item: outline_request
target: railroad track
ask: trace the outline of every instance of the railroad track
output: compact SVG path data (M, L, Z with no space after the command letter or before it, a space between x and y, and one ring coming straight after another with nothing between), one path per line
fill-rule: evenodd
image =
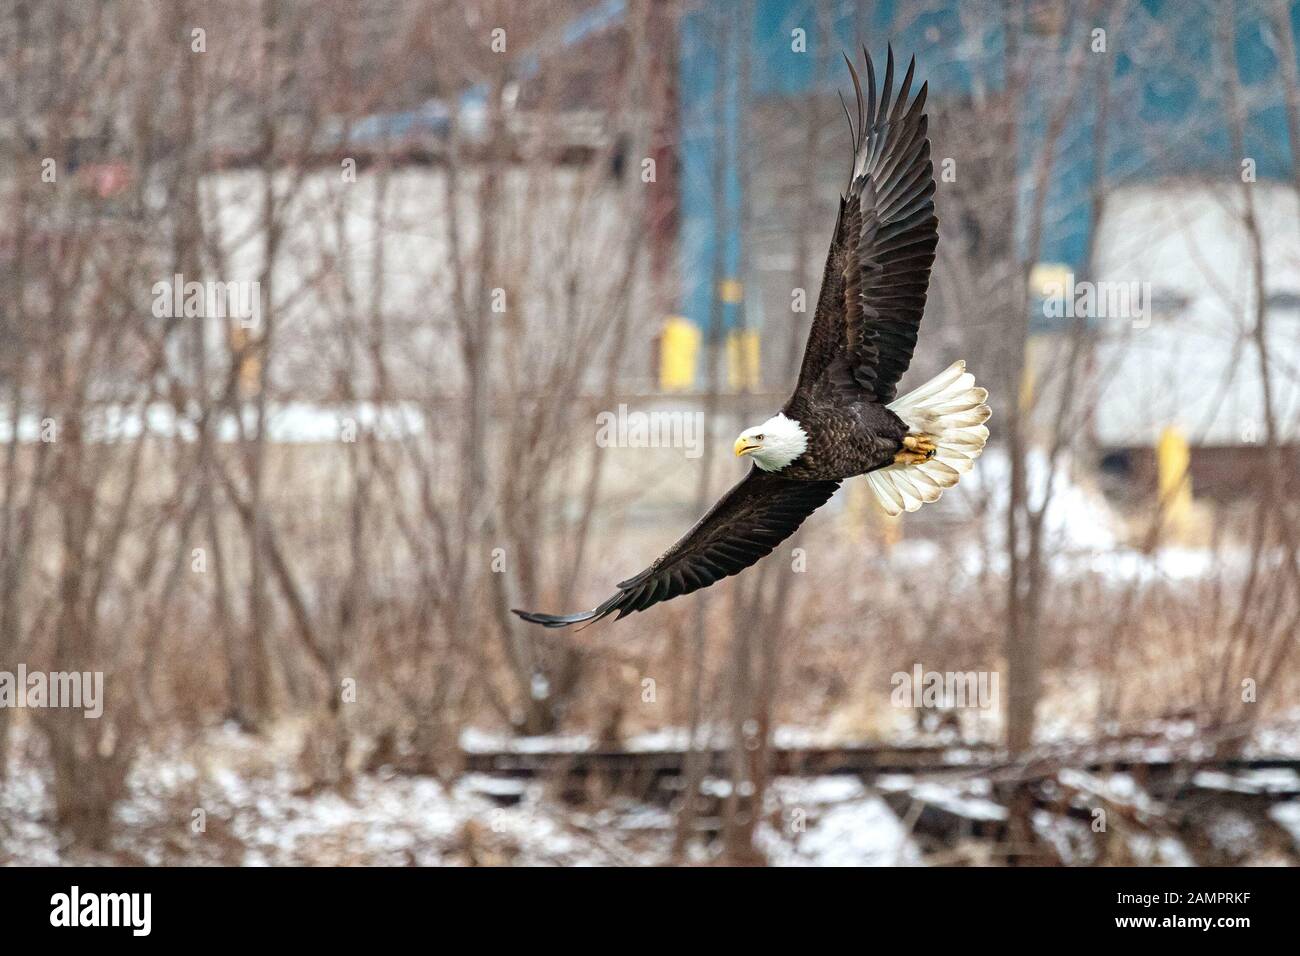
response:
M923 851L937 859L958 859L972 841L1011 861L1041 863L1061 862L1041 845L1021 846L1008 831L1009 808L1025 793L1034 808L1105 841L1091 830L1102 808L1119 829L1176 837L1194 860L1201 864L1235 865L1243 861L1214 847L1214 833L1249 820L1255 846L1272 847L1278 859L1297 860L1296 840L1271 814L1275 805L1300 801L1300 758L1287 756L1218 757L1181 753L1140 738L1036 753L1028 760L1010 761L1005 752L991 746L853 746L777 748L770 752L772 777L797 778L852 776L866 784L904 825ZM505 750L465 752L464 771L484 776L483 793L504 807L522 801L529 781L544 783L560 799L577 806L615 794L666 807L679 806L687 785L688 752L678 749L644 750L593 749ZM714 836L722 830L725 799L736 755L728 748L711 748L695 754L703 763L703 776L725 785L702 785L695 798L699 809L693 829ZM1107 782L1115 772L1131 776L1131 786L1112 788ZM740 812L754 812L751 795L741 795Z
M937 775L972 774L1032 778L1049 775L1061 767L1097 772L1126 772L1160 776L1205 770L1230 774L1266 770L1292 770L1300 777L1300 756L1214 757L1166 752L1141 754L1124 747L1108 749L1106 745L1037 753L1023 760L1010 760L1005 752L990 746L872 746L778 748L771 751L771 775L799 777L852 775L867 779L890 774ZM644 750L590 749L586 750L523 750L469 751L464 754L464 771L514 778L567 777L642 778L681 777L686 771L688 752L684 750ZM735 756L729 748L712 748L696 753L704 762L705 776L728 776Z

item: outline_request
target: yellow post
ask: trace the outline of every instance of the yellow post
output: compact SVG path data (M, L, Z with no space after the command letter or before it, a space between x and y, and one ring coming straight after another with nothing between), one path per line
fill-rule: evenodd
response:
M694 387L696 363L701 339L701 334L694 324L682 316L668 316L663 323L660 340L660 362L659 372L660 388L665 391L683 391Z
M1033 407L1035 401L1036 355L1034 337L1030 336L1025 343L1024 358L1018 399L1019 409L1022 414L1028 414Z
M743 301L743 283L734 278L726 278L719 283L718 294L721 301L725 303L738 304Z
M1071 270L1066 264L1051 262L1038 262L1031 268L1028 280L1028 289L1031 309L1043 309L1044 317L1057 316L1059 320L1065 315L1074 284ZM1050 333L1046 336L1031 329L1025 345L1022 374L1018 397L1018 405L1022 414L1029 414L1038 398L1036 394L1036 372L1042 365L1039 360L1039 354L1054 337Z
M1189 529L1192 505L1192 490L1190 474L1190 450L1186 437L1178 427L1170 425L1162 430L1156 447L1157 461L1159 502L1164 514L1166 525L1177 535L1185 535Z
M1063 263L1039 262L1030 269L1029 284L1031 294L1040 298L1060 298L1066 296L1070 285L1072 274L1068 265Z
M239 321L235 320L229 327L229 338L232 349L239 358L238 380L241 397L248 398L256 396L259 390L261 365L258 351L248 331Z
M759 338L757 332L748 330L733 330L728 333L726 345L728 380L729 387L733 390L756 390L758 386L759 354ZM719 281L718 295L721 302L743 307L744 294L743 283L737 279L729 277Z
M758 389L759 377L760 340L756 330L734 330L729 334L727 342L728 378L730 388L734 390L747 390L754 391Z

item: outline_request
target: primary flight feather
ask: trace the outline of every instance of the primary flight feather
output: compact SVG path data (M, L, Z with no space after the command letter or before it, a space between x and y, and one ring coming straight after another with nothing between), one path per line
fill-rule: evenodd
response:
M911 363L939 235L933 200L935 188L925 114L926 84L912 97L914 58L894 96L894 57L890 49L879 99L873 62L864 49L867 80L865 95L857 70L848 63L856 100L856 124L849 120L854 150L849 188L841 200L822 285L795 391L780 413L741 433L734 446L735 455L752 457L755 466L697 524L647 569L617 585L618 591L595 609L566 616L514 610L522 619L554 628L628 614L713 584L754 564L789 536L849 478L864 475L881 506L893 516L935 500L970 468L988 440L986 395L960 361L909 394L896 399L897 383Z

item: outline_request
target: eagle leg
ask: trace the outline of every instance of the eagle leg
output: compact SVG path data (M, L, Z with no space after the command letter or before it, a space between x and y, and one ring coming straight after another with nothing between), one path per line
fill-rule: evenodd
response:
M925 435L906 435L903 440L903 449L896 454L894 460L895 464L920 464L933 458L938 450L932 438Z

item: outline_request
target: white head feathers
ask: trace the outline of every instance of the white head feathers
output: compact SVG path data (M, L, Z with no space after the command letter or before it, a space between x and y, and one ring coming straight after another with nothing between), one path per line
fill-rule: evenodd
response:
M779 471L787 466L806 451L808 446L808 437L798 422L778 413L760 425L752 427L741 433L735 444L736 455L750 455L758 467L769 472Z

